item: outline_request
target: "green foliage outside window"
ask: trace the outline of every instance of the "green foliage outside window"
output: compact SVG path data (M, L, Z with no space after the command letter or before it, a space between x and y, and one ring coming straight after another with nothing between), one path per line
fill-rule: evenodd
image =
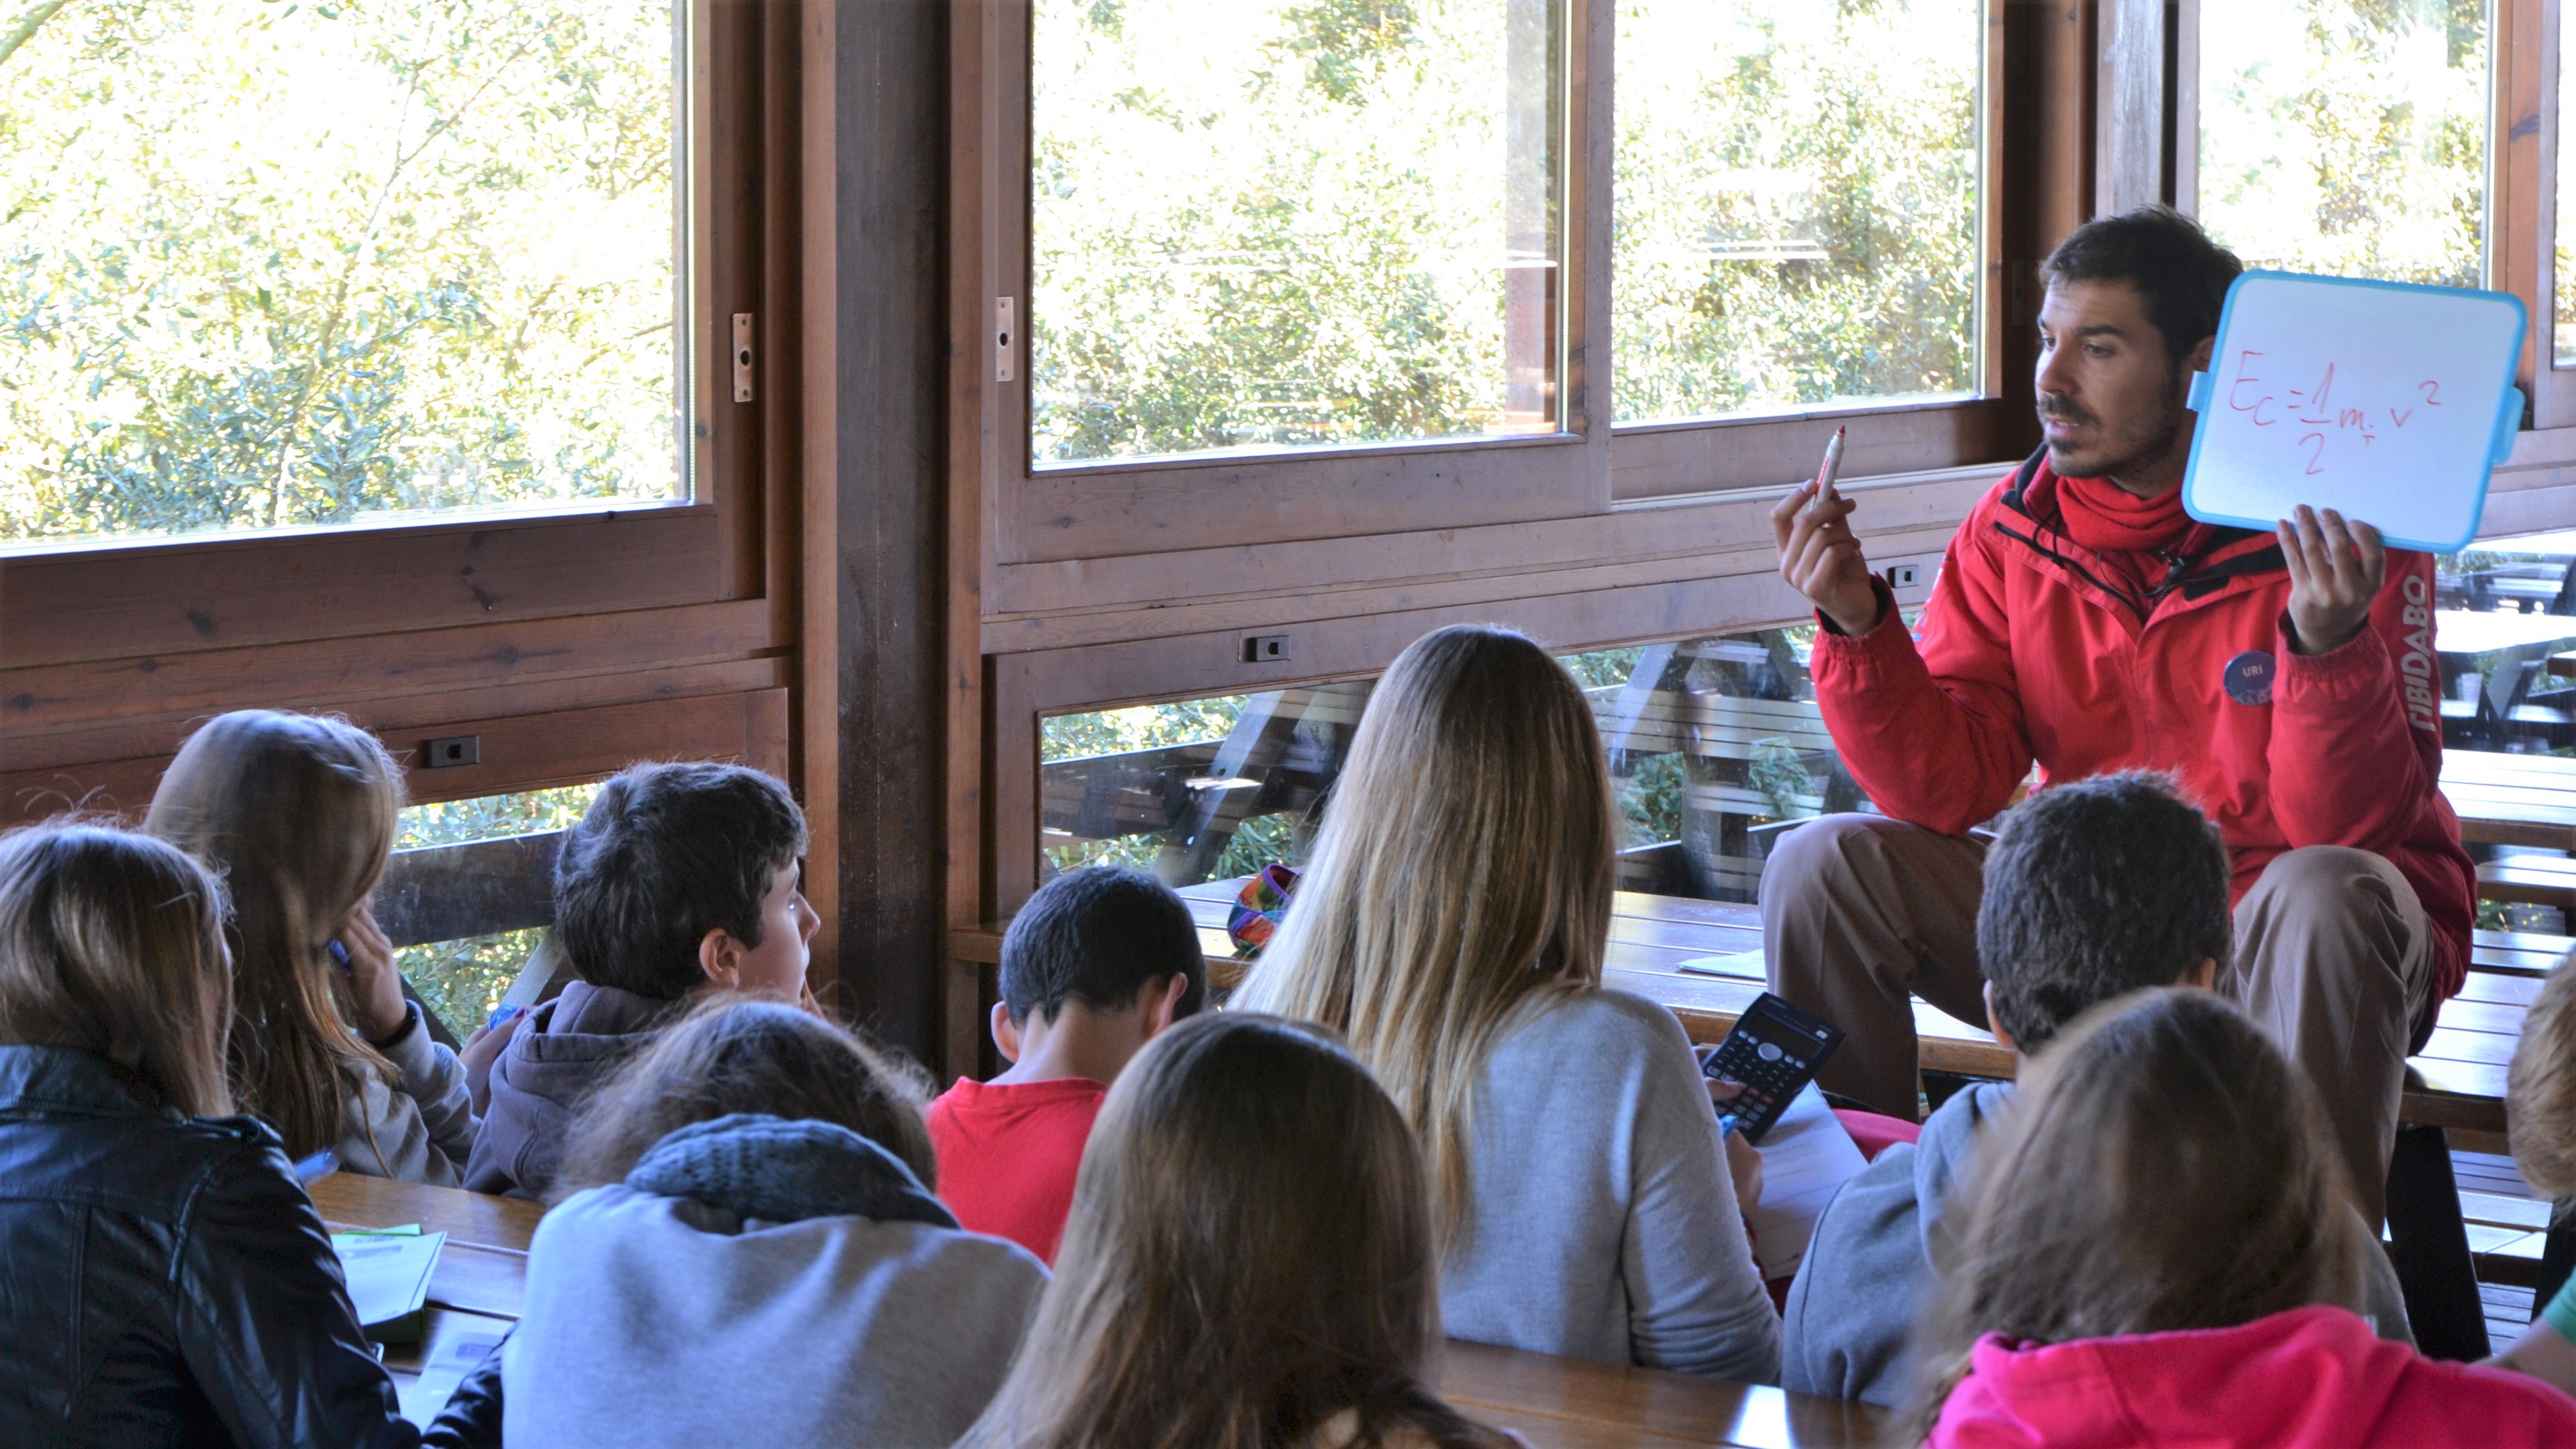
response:
M1618 10L1613 246L1614 401L1619 422L1678 419L1859 398L1949 394L1974 390L1979 226L1978 101L1985 20L1977 0L1621 0Z
M1507 190L1521 184L1544 213L1554 194L1543 167L1522 182L1507 182L1507 17L1531 0L1037 0L1033 21L1030 347L1033 457L1044 463L1249 446L1286 447L1450 436L1554 426L1552 419L1508 418L1504 302L1506 263L1552 267L1552 245L1507 260Z
M2483 276L2490 65L2487 0L2233 0L2205 7L2201 23L2200 216L2251 267L2475 287Z
M680 490L674 428L672 7L573 0L49 0L0 9L0 412L0 542L325 525L383 513L673 496Z

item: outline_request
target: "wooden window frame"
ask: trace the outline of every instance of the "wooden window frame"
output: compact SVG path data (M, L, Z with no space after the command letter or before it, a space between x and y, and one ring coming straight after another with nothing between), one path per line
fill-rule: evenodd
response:
M1916 473L2015 456L2033 435L2018 348L2005 334L2020 319L2010 304L2019 225L2006 215L2005 196L2035 191L2013 179L2039 166L2075 164L2040 147L2007 148L2008 33L2029 44L2040 34L2009 0L1986 0L1981 125L1980 299L1977 396L1958 400L1869 402L1613 426L1605 376L1616 376L1609 334L1614 0L1566 0L1563 350L1560 433L1034 466L1028 450L1030 368L996 383L995 301L1014 298L1025 332L1030 291L1031 0L958 0L956 188L974 201L961 218L953 314L959 337L978 339L962 365L957 402L974 424L953 430L981 500L980 561L988 589L1007 592L1011 573L1030 576L1020 593L1050 596L1065 567L1105 559L1567 519L1683 496L1772 487L1812 469L1816 426L1827 419L1852 428L1846 473L1855 477Z
M757 208L736 204L759 191L758 127L740 121L761 107L761 45L754 6L686 0L685 49L688 159L677 279L689 325L678 371L692 398L693 445L684 457L694 496L679 500L532 507L420 522L370 522L188 538L89 542L0 554L0 732L43 727L72 670L113 659L150 672L190 654L358 636L373 638L618 611L716 605L761 596L765 584L759 404L735 404L713 389L720 323L758 292Z

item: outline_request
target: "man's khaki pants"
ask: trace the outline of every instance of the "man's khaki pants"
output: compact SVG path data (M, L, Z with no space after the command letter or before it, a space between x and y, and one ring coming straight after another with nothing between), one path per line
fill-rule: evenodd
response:
M1947 836L1880 817L1854 814L1825 817L1787 834L1768 860L1760 888L1767 975L1772 991L1844 1029L1848 1040L1819 1076L1823 1087L1908 1121L1917 1116L1917 1049L1910 993L1970 1025L1987 1026L1975 934L1985 841ZM2330 1117L2367 1219L2380 1222L2408 1054L2429 1035L2435 1011L2432 930L2413 888L2386 858L2356 849L2320 845L2290 851L2272 861L2234 910L2235 960L2221 965L2218 989L2245 1009L2305 1069Z

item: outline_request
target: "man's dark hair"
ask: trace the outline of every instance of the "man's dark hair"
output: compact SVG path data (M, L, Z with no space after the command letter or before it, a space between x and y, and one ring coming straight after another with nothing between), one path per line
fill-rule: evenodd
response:
M1067 871L1041 887L1017 913L1003 939L999 977L1002 999L1013 1022L1025 1022L1032 1011L1052 1023L1070 998L1096 1010L1115 1011L1131 1007L1146 981L1180 974L1189 982L1175 1015L1183 1018L1198 1011L1205 994L1205 961L1193 920L1181 899L1152 875L1104 865Z
M2216 333L2228 287L2244 268L2234 253L2214 243L2195 221L2161 204L2151 204L2114 217L2096 219L2077 228L2062 241L2041 266L2046 283L2119 282L2135 288L2172 361L2179 363L2200 341Z
M2226 964L2231 954L2230 866L2216 827L2162 775L2128 771L2047 788L2007 814L1986 860L1976 940L1996 1019L2024 1053L2035 1052L2071 1019L2095 1004L2138 989L2173 985L2204 958Z
M761 906L776 872L804 854L808 836L801 811L782 782L748 767L711 763L634 765L605 782L582 819L566 835L556 867L556 938L582 980L660 1000L676 1000L706 981L698 952L705 934L721 927L749 947L761 944Z

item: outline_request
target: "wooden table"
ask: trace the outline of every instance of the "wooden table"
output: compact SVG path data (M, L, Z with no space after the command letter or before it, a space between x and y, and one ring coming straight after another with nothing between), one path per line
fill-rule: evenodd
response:
M1432 1386L1471 1416L1518 1432L1536 1449L1587 1449L1684 1444L1744 1449L1868 1449L1876 1444L1885 1414L1866 1404L1788 1394L1776 1388L1728 1383L1665 1372L1600 1364L1450 1340L1432 1367ZM514 1318L523 1295L527 1249L544 1209L535 1203L338 1173L312 1183L310 1193L326 1221L336 1228L381 1228L413 1223L451 1234L431 1284L428 1341L419 1347L387 1349L386 1363L404 1397L406 1415L426 1423L470 1363L455 1367L460 1349L496 1340ZM468 1311L453 1300L490 1304L506 1296L509 1312ZM474 1265L451 1275L453 1257Z

